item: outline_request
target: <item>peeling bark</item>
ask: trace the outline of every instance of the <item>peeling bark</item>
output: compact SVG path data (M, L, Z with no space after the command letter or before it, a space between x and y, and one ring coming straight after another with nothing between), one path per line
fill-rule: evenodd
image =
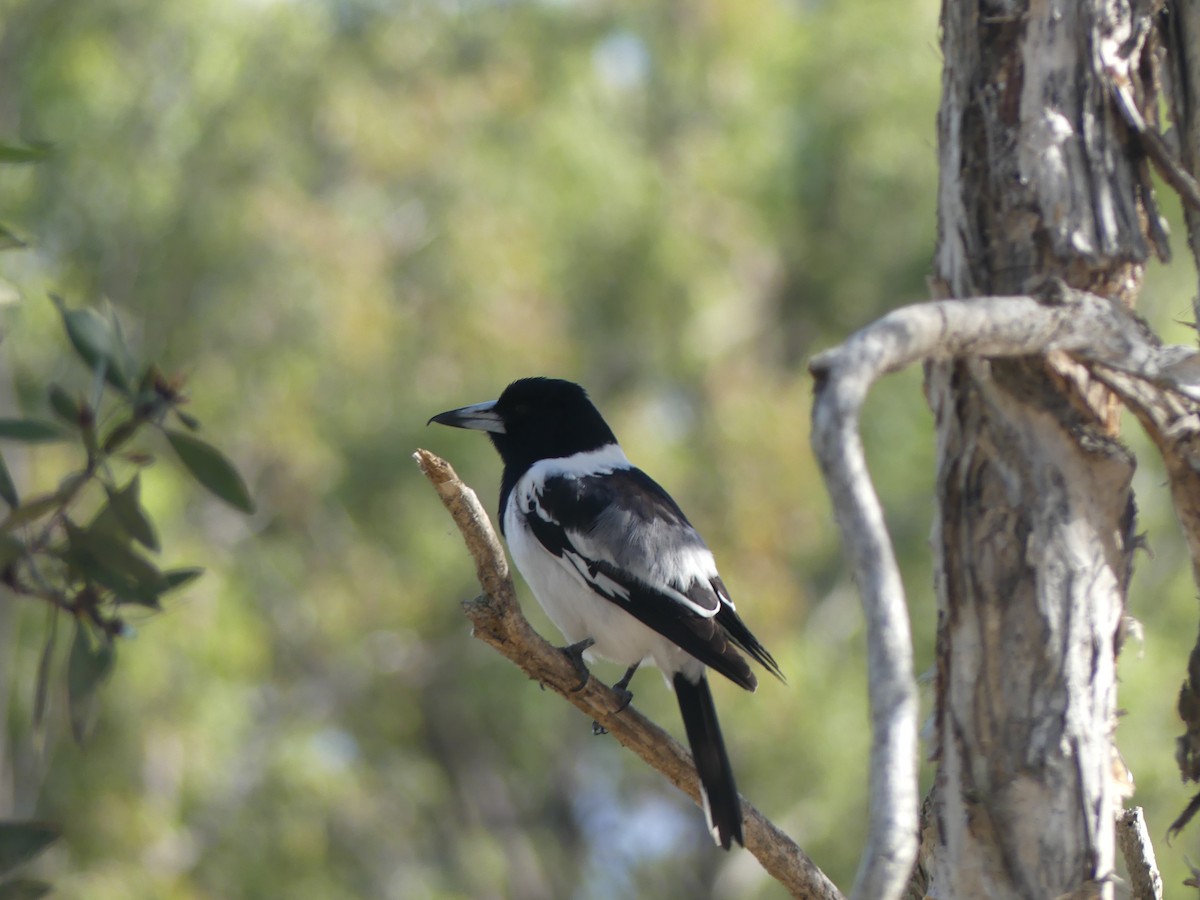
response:
M1170 107L1175 125L1173 147L1186 170L1193 174L1200 170L1200 6L1191 0L1165 0L1161 42L1164 49ZM1188 203L1184 209L1190 248L1200 272L1200 209ZM1193 301L1194 318L1200 322L1200 291Z
M958 639L959 660L943 658L937 721L953 721L952 739L938 783L922 809L919 857L906 886L901 881L916 852L913 686L904 593L859 440L857 423L863 401L876 379L921 360L977 369L976 382L1007 360L1042 358L1076 366L1109 388L1155 432L1172 477L1173 495L1184 521L1196 507L1200 484L1189 454L1200 418L1200 353L1190 347L1166 346L1123 304L1050 281L1036 297L1016 296L945 300L899 308L810 362L816 383L812 435L865 610L868 635L872 737L869 833L854 897L1040 896L1038 884L1054 878L1041 854L1067 830L1086 848L1111 845L1111 819L1100 801L1094 818L1053 806L1062 795L1106 795L1113 804L1129 794L1129 780L1111 746L1112 666L1120 636L1114 623L1094 620L1105 608L1093 600L1122 594L1128 585L1133 537L1133 507L1126 507L1118 531L1106 535L1085 525L1013 540L1009 531L1021 503L1050 510L1070 509L1096 523L1117 517L1112 497L1127 496L1131 461L1115 441L1094 442L1048 423L1058 446L1031 450L1021 443L1045 438L1043 415L1013 399L1002 412L1024 426L1001 461L1037 452L1071 471L1064 484L1052 483L1042 497L956 499L956 508L976 505L982 538L966 537L984 548L979 561L952 557L956 578L1001 569L1010 556L1049 562L1046 591L1074 600L1035 618L1030 629L1021 606L990 595L991 604L970 614L986 628ZM1054 897L1099 896L1109 893L1113 872L1098 865ZM1083 643L1095 633L1112 635L1112 643ZM996 487L994 472L969 483ZM1001 586L1022 595L1029 588L1013 582ZM1110 492L1110 482L1125 479L1125 491ZM1015 884L1009 872L1034 870ZM1066 674L1050 668L1060 654ZM1097 547L1087 537L1108 537ZM947 683L958 692L945 700ZM1059 795L1048 789L1069 782ZM1021 472L1009 483L1023 485Z
M926 388L937 424L938 506L933 539L939 609L934 753L939 761L932 813L938 839L928 862L932 897L1056 897L1092 884L1096 896L1110 897L1114 855L1114 793L1110 785L1117 643L1133 544L1132 458L1115 439L1116 400L1107 387L1069 357L1043 359L963 360L929 365ZM949 297L1022 292L1049 275L1132 307L1149 251L1141 153L1136 153L1107 85L1140 69L1142 19L1128 4L1111 0L1039 0L1005 3L947 1L943 7L944 97L939 114L939 243L935 258L935 291Z

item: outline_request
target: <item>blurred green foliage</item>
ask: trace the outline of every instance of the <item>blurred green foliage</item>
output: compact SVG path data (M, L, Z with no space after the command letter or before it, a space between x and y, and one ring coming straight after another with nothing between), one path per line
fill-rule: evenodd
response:
M162 551L155 524L141 504L141 470L156 460L146 448L146 432L158 432L188 473L211 492L244 513L255 511L246 485L232 464L211 443L168 425L180 423L193 432L200 422L180 408L188 401L178 381L165 377L155 364L137 364L117 319L88 308L72 309L55 296L66 337L84 366L81 374L91 387L85 396L51 381L46 392L46 417L0 418L0 441L33 444L68 442L78 445L75 463L59 475L54 491L22 498L4 460L0 455L0 497L9 509L0 523L0 580L7 594L41 602L50 610L35 692L34 728L40 727L54 660L59 621L64 615L75 623L66 669L69 716L75 737L82 742L94 722L98 688L111 672L118 639L129 634L122 612L131 605L160 610L162 596L193 581L203 570L193 567L163 570L145 554Z
M863 832L867 730L861 620L808 444L808 356L893 306L922 299L935 230L936 5L916 2L461 2L0 0L0 134L51 151L41 166L0 167L3 224L30 247L3 257L5 406L14 416L43 402L57 320L45 292L112 302L168 371L183 367L201 385L192 408L246 475L259 510L251 519L184 487L165 465L143 471L140 498L168 547L209 570L161 614L145 614L106 687L96 731L86 748L28 730L44 622L37 612L0 603L6 735L0 810L62 822L64 837L34 864L67 898L168 898L782 897L747 853L715 853L691 804L468 634L457 602L476 593L471 565L449 520L408 456L420 444L445 455L484 496L495 496L500 465L479 436L422 429L430 413L494 396L513 378L537 373L573 378L589 387L631 455L679 498L713 547L742 614L778 658L790 681L749 696L727 684L714 687L742 792L791 833L840 885L851 884ZM1140 500L1157 557L1143 561L1131 606L1147 627L1146 654L1125 651L1121 741L1157 836L1188 798L1173 778L1174 697L1196 625L1186 559L1151 464ZM870 401L864 429L910 589L919 669L930 667L935 626L927 543L932 500L932 425L915 371L887 381ZM635 681L636 704L679 732L668 692L649 673ZM1164 306L1147 310L1158 327L1185 315L1192 286L1158 273ZM18 478L47 488L60 460L43 448L11 463ZM1158 853L1175 885L1193 834Z

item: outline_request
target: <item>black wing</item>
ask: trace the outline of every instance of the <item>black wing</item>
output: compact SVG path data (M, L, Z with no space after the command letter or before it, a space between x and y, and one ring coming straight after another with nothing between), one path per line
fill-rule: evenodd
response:
M547 478L541 489L522 498L525 506L521 511L534 535L546 550L571 565L589 587L701 661L748 690L755 690L757 679L737 650L738 646L778 676L778 665L737 615L708 548L671 497L645 473L631 468L594 476Z

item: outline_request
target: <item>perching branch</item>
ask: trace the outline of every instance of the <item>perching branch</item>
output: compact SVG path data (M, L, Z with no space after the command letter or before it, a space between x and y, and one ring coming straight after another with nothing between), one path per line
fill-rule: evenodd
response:
M1135 900L1163 900L1163 884L1141 806L1122 811L1117 820L1117 838L1130 878L1131 897Z
M1173 497L1200 573L1200 466L1192 448L1200 445L1200 354L1188 347L1162 345L1142 322L1117 302L1051 282L1040 297L1016 296L937 301L898 309L812 360L810 368L816 379L812 441L830 490L850 565L862 593L868 638L872 738L868 840L852 896L896 898L903 890L917 852L916 697L905 595L877 496L871 483L857 427L859 411L871 384L884 375L923 360L1064 354L1086 366L1130 407L1156 440L1171 476ZM474 557L485 595L464 605L478 637L493 645L532 677L565 697L696 800L699 795L690 756L677 742L630 708L617 715L617 696L594 680L575 694L576 674L562 653L535 634L519 611L505 560L485 512L445 462L422 450L415 456L452 513ZM746 846L796 897L839 897L837 890L800 849L747 803Z
M488 643L543 686L553 690L604 727L620 742L699 804L700 793L691 756L685 748L631 706L619 711L621 701L610 688L591 677L580 691L576 689L580 677L564 653L536 634L520 610L505 556L489 518L474 492L459 479L448 463L426 450L418 450L413 456L455 521L473 558L483 594L463 604L466 615L472 623L474 636ZM759 860L763 868L795 897L816 900L845 900L835 885L792 840L743 798L745 847Z
M858 416L869 388L882 376L922 360L1066 354L1089 366L1146 422L1163 422L1151 412L1161 407L1194 409L1200 396L1200 355L1190 348L1163 346L1135 316L1115 302L1051 281L1041 298L1018 296L939 301L900 308L856 333L842 345L816 356L809 365L816 380L812 441L830 493L850 566L862 597L867 630L872 737L868 839L852 896L893 898L901 895L916 855L918 842L917 759L917 706L905 595L881 507L870 478L858 430ZM1189 532L1186 509L1200 509L1200 479L1191 458L1169 458L1195 445L1158 441L1173 477L1173 491ZM1178 432L1183 415L1169 417ZM1197 417L1191 416L1191 435L1197 433Z

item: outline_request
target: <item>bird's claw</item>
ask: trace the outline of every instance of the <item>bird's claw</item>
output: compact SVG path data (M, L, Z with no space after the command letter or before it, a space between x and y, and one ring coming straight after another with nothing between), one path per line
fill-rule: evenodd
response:
M622 678L612 686L612 690L617 696L619 704L613 714L619 713L629 706L634 695L627 687L638 667L636 664L630 667ZM593 720L592 727L593 736L599 736L608 733L607 729L602 726L598 721Z
M629 706L634 696L632 692L615 685L612 690L616 693L619 702L614 714L619 713ZM600 736L608 733L608 730L596 720L592 721L592 732L594 736Z
M615 685L613 689L619 699L619 704L615 712L619 713L629 706L634 696L633 692Z
M576 643L560 648L567 656L580 677L579 683L574 687L570 689L572 693L579 692L586 686L590 673L583 659L584 652L596 643L590 637Z

